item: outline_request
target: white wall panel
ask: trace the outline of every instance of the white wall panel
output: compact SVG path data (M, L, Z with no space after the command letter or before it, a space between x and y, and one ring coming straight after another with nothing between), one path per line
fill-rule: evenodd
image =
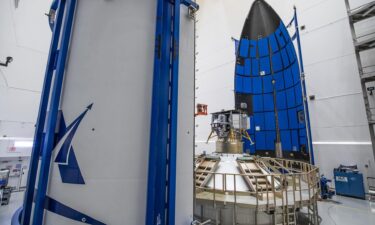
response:
M319 100L310 104L310 110L313 128L318 127L346 127L359 125L363 125L367 123L366 116L358 116L358 111L364 111L364 107L362 95L358 95L352 95L342 96Z
M8 121L2 120L0 123L0 136L3 137L5 136L10 137L32 137L34 133L35 129L35 123L33 122L26 122L12 121Z
M14 0L7 0L10 4L9 10L12 17L13 29L15 35L17 46L38 52L46 54L48 53L49 46L50 44L48 40L51 38L51 32L48 24L48 20L45 14L49 12L50 5L52 2L48 0L36 0L30 1L20 0L19 3L18 8L14 8Z
M367 124L359 125L340 126L326 127L313 127L312 130L313 139L313 143L328 142L332 142L334 143L339 142L343 142L354 143L354 146L358 141L358 145L370 143L370 138Z
M47 0L20 1L17 9L13 0L4 0L0 2L0 25L1 29L0 38L0 60L4 61L5 57L12 56L15 60L7 67L0 67L0 135L19 137L33 137L35 123L39 105L40 97L48 51L51 37L51 32L45 14L48 12L51 1Z
M1 67L2 72L6 79L6 82L0 78L0 85L5 86L9 89L19 89L19 91L24 90L30 92L40 92L42 88L44 78L45 70L45 65L47 61L47 54L39 51L36 51L21 47L17 47L15 48L11 45L7 45L1 48L7 54L3 54L1 60L3 61L6 56L12 56L15 60L7 67ZM10 99L13 101L17 101L19 99ZM37 104L36 106L30 109L37 108Z
M297 4L298 10L301 17L299 17L299 21L301 25L305 25L308 32L311 32L315 30L321 29L343 20L347 22L347 17L346 8L344 0L327 0L319 1L315 0L311 1L301 0L296 0ZM307 2L310 2L310 7Z
M175 210L176 216L175 224L189 225L193 219L193 200L194 184L193 180L194 140L194 115L195 111L194 100L194 87L195 83L194 76L194 62L195 58L194 53L194 46L195 42L194 33L195 26L194 21L187 17L188 11L185 6L181 6L181 25L180 30L181 34L180 39L180 64L179 85L178 126L177 173L176 212Z
M308 95L315 95L316 99L327 98L331 97L357 93L362 92L360 82L356 60L354 53L349 55L338 58L331 60L324 61L320 63L316 64L312 64L305 67L306 79L306 84L309 91ZM311 102L312 105L315 102Z
M89 215L106 224L121 225L144 224L146 208L148 149L152 85L155 22L156 14L156 1L145 0L123 1L99 1L85 0L77 2L77 7L64 85L61 107L68 125L90 104L94 103L93 108L84 119L72 143L86 185L74 185L62 183L59 172L58 165L54 163L51 171L48 195L76 210ZM78 224L48 211L45 218L45 225L55 225ZM54 152L53 160L58 152Z
M40 94L35 92L31 92L14 89L4 89L0 88L0 116L4 122L11 121L15 122L19 121L30 123L36 120L37 114L37 110L31 110L38 107ZM3 133L6 134L6 132Z
M320 63L325 61L334 59L348 55L354 53L354 49L351 35L349 25L347 20L340 20L339 22L323 27L319 29L314 32L309 32L308 28L302 35L301 38L304 60L306 66L313 64Z

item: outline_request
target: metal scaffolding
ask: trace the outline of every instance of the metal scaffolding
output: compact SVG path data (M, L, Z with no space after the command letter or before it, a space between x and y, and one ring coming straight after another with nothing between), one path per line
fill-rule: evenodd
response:
M372 91L368 84L375 81L375 71L368 71L368 67L375 67L373 66L363 66L362 53L375 48L375 33L371 33L364 35L358 35L356 29L356 24L363 22L375 17L375 0L363 5L356 8L351 8L350 4L350 0L345 0L351 30L359 72L361 85L369 128L373 151L375 156L375 133L374 129L375 121L375 109L370 102L369 97L372 93Z

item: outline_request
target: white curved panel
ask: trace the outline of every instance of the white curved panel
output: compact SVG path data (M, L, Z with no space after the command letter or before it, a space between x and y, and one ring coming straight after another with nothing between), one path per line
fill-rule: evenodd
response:
M86 185L82 185L62 183L58 166L53 162L47 195L66 205L108 225L140 225L145 223L147 188L147 172L151 115L151 101L153 74L156 8L157 0L79 0L77 8L69 56L63 90L61 107L67 126L71 123L93 102L93 107L84 117L71 143ZM181 16L180 76L178 156L176 218L176 224L190 224L193 212L193 127L194 103L194 22L187 17L187 11L185 6ZM80 224L47 211L45 218L45 225L67 225ZM54 161L59 151L55 151L53 158Z

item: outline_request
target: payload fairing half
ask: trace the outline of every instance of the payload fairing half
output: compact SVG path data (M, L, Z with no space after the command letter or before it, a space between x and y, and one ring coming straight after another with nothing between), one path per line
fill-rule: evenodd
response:
M274 152L281 150L289 154L307 155L307 134L301 82L299 65L294 46L286 27L283 22L271 6L267 4L264 0L256 0L253 4L245 22L238 47L235 74L235 95L236 109L244 110L253 115L249 131L251 138L256 143L253 145L245 139L245 150L254 154L275 156Z
M50 15L53 21L49 21L54 30L45 79L35 139L31 169L24 207L20 218L19 213L14 216L13 224L32 225L74 225L78 224L109 225L145 225L147 217L154 224L190 224L193 220L193 172L194 82L194 22L188 15L191 10L191 1L142 0L112 1L72 0L55 0ZM170 68L169 51L161 53L168 63L162 66L161 76L154 76L154 64L161 61L157 54L159 50L169 47L159 36L161 21L170 24L163 26L162 32L171 36L171 14L175 20L173 25L179 28L180 37L174 39L173 51L174 70L179 76L179 80L173 74L173 103L178 102L178 115L172 116L184 118L176 124L181 132L177 133L169 130L178 146L176 160L169 159L168 163L177 163L178 168L174 167L175 179L168 181L168 191L174 187L167 204L173 203L173 220L169 210L168 221L160 219L160 215L150 216L148 205L153 211L167 211L164 206L148 204L148 194L157 189L148 175L148 165L151 146L149 137L158 134L159 139L165 143L170 140L160 127L151 130L150 119L162 114L168 116L168 110L154 102L154 98L163 102L168 102L168 91L166 97L158 92L159 85L154 83L162 76L169 78L169 71L164 68ZM158 170L166 169L167 165L155 160ZM152 105L159 106L164 110L156 115ZM157 177L162 187L166 188L166 182ZM169 91L168 80L164 79L165 90ZM160 198L165 205L165 197L158 193ZM171 8L175 8L179 11L170 14ZM166 131L169 127L165 118ZM179 56L179 65L175 60Z

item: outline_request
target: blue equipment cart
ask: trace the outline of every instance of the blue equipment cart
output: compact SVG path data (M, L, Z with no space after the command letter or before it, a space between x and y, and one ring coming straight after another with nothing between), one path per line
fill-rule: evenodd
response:
M357 198L364 199L366 198L365 195L364 183L363 178L363 174L360 173L357 166L347 166L339 165L341 166L335 169L334 170L334 178L335 182L336 194L339 195Z

